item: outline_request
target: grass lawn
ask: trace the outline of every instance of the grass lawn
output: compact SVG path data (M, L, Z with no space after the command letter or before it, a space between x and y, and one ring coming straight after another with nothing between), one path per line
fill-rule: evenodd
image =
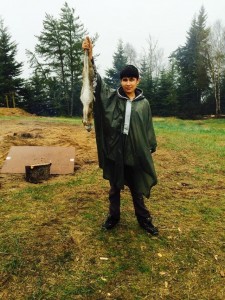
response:
M6 189L2 185L0 192L0 299L31 300L66 300L79 299L102 300L106 299L121 300L158 300L162 299L173 300L225 300L225 234L224 227L225 203L225 119L215 119L190 121L173 118L155 118L154 122L158 143L158 148L154 158L159 181L157 186L153 188L151 198L146 202L160 231L159 237L150 237L139 227L135 218L129 192L126 188L122 194L122 213L120 225L108 232L102 230L101 225L107 213L108 205L107 195L108 191L108 182L102 179L102 173L95 162L69 176L56 176L41 184L19 184L15 181ZM76 128L77 119L73 125L70 119L54 119L48 122L63 122Z

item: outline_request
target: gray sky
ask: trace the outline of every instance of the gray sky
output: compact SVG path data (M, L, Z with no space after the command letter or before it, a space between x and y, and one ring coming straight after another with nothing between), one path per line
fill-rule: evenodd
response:
M116 49L118 44L118 40L121 39L126 43L128 42L133 45L138 53L147 48L147 40L150 34L153 39L158 41L158 46L163 49L166 57L179 46L184 44L186 40L186 34L190 27L193 17L198 14L202 5L204 6L208 16L208 25L212 25L216 20L220 19L225 27L225 0L109 0L67 0L68 5L75 9L75 13L79 16L81 21L91 36L98 32L99 37L94 51L100 54L97 63L101 72L104 76L104 70L112 66L112 56ZM25 62L24 72L25 76L29 75L27 60L25 53L25 49L33 50L37 40L34 35L39 35L43 27L42 25L45 18L45 13L58 17L65 0L0 0L0 14L11 35L13 40L18 44L18 51L17 60Z

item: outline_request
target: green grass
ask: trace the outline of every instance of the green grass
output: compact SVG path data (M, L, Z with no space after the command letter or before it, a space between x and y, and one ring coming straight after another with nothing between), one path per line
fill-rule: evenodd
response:
M0 299L15 299L19 300L44 299L58 300L89 299L98 300L102 299L133 300L151 299L158 300L225 300L224 276L225 256L224 213L225 209L225 173L224 146L225 120L184 121L173 118L158 118L154 120L158 143L158 149L154 155L154 159L160 183L153 189L151 199L145 202L152 212L155 224L159 227L160 235L157 239L149 236L138 226L134 214L129 192L126 188L122 195L122 212L120 225L108 233L101 229L101 224L107 214L108 202L107 197L108 183L102 179L101 171L93 164L71 176L53 177L46 183L34 185L28 183L20 187L0 191L0 217L1 221L0 234Z
M24 121L29 123L30 122L34 121L52 123L64 123L72 125L80 125L81 123L81 118L77 117L45 117L27 116L7 116L3 115L2 117L0 114L0 120L4 121L11 120L19 120L22 122Z

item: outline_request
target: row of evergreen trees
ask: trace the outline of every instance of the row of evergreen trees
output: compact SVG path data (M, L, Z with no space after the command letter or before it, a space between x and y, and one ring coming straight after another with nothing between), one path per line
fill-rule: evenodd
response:
M141 76L140 86L151 103L153 114L165 116L174 115L191 117L204 114L212 114L221 115L225 110L225 29L219 21L209 29L206 24L206 14L203 6L196 18L195 16L188 31L185 45L176 49L169 57L169 62L165 65L162 49L158 48L157 43L149 36L147 49L139 55L131 44L125 44L120 40L113 56L113 66L106 71L105 81L113 88L117 87L119 83L119 71L127 64L134 64L138 66ZM11 37L2 19L0 21L0 106L7 107L17 106L39 115L63 115L67 116L80 115L82 109L80 99L82 64L83 53L81 46L83 38L87 35L87 31L76 15L74 10L65 3L58 18L46 14L43 24L43 30L37 38L37 42L34 51L26 51L33 74L28 80L21 78L23 64L16 62L17 44L11 41ZM97 34L92 40L97 41Z

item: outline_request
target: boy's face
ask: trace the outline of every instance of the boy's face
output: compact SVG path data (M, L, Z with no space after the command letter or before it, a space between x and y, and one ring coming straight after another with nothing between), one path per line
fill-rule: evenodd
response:
M124 91L127 95L127 96L131 95L131 96L135 94L135 89L136 89L139 82L139 79L138 79L134 77L123 77L121 80L121 85Z

